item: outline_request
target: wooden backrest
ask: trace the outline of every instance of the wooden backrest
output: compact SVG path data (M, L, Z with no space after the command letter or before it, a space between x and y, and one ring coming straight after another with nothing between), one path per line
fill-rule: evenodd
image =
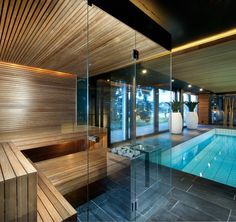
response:
M36 221L37 215L37 171L14 145L10 143L0 143L0 221Z

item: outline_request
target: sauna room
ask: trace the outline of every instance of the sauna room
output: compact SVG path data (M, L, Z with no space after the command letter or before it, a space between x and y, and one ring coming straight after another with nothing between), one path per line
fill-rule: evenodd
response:
M136 24L128 24L119 20L103 10L113 10L96 1L87 2L83 0L63 1L33 1L12 0L0 2L1 9L0 92L1 109L0 118L0 221L86 221L89 215L91 222L101 217L108 222L112 218L130 220L135 219L138 213L135 209L135 200L138 194L144 199L142 208L143 212L148 206L144 200L146 196L154 192L150 187L155 182L156 168L150 169L149 163L139 150L119 155L111 151L111 144L118 139L128 137L127 147L135 144L135 92L137 84L141 85L147 67L151 68L150 58L159 54L165 55L160 61L159 67L163 70L159 77L154 78L165 89L170 90L170 35L156 23L142 13L131 3L127 4L131 11L138 14L138 18L144 18L143 24L159 30L160 34L157 38L151 32L135 31ZM146 98L153 99L153 92L147 81L142 87ZM111 140L110 125L118 130ZM167 169L165 176L168 185L170 178ZM119 117L119 108L127 110L120 112L125 116ZM114 117L110 117L111 110L115 110ZM140 168L139 172L136 176L134 168ZM126 125L119 126L124 120ZM148 181L143 181L144 176Z
M178 145L204 133L209 133L216 128L229 128L234 135L236 105L234 67L235 41L230 33L225 37L218 37L201 42L199 48L195 45L172 48L171 34L141 10L137 1L113 2L106 0L0 0L0 165L0 221L45 222L76 221L82 222L93 221L147 221L152 217L160 222L165 217L190 220L187 216L188 209L183 211L178 208L190 206L200 215L212 215L209 209L216 209L211 202L195 205L196 201L184 197L196 185L191 183L208 183L201 175L188 173L178 168L186 165L189 159L194 160L194 155L199 154L202 144L196 145L190 153L177 153L187 149ZM174 126L179 125L172 117L177 104L177 115L182 117L180 132L174 132ZM199 120L192 129L189 124L188 117L192 112L197 113ZM235 192L235 185L233 179L230 183L230 192ZM224 211L228 216L233 209L229 207ZM228 66L222 66L222 62L227 61ZM213 181L208 187L216 186ZM205 58L210 58L211 66ZM191 110L187 104L194 105Z

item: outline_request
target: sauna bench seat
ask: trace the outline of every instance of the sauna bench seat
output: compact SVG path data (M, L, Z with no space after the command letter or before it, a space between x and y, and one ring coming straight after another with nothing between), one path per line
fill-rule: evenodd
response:
M10 141L13 142L16 147L20 150L26 150L31 149L48 146L76 140L87 140L88 133L89 131L89 135L94 135L102 138L99 144L103 144L104 147L107 147L107 132L105 128L91 127L87 128L87 127L80 126L72 129L66 129L58 127L53 127L51 128L47 127L35 129L31 129L13 132L0 133L0 142Z
M76 211L51 183L42 173L38 171L38 175L37 196L37 222L52 222L71 221L76 221Z
M34 221L47 222L76 221L76 211L43 174L37 170L33 165L13 143L3 142L0 145L0 221L9 221L30 222Z
M35 167L45 175L48 179L56 188L62 195L66 195L83 187L87 186L88 180L89 178L89 184L100 180L107 176L107 149L103 148L97 148L87 151L83 151L62 156L38 162L35 163Z

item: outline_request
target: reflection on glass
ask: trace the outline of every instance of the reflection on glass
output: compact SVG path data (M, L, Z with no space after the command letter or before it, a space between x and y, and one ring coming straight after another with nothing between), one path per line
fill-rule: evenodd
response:
M150 134L154 132L154 89L151 87L142 87L138 86L136 90L136 135L139 136Z

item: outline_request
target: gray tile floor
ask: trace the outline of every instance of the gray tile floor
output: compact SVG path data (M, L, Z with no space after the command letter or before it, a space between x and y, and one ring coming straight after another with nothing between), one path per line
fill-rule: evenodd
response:
M236 200L235 202L236 189L211 181L198 177L187 174L176 170L172 170L172 185L171 196L169 200L170 204L169 206L158 210L147 220L150 221L193 221L235 221L235 216Z
M133 175L129 174L133 168L125 169L105 179L104 184L107 188L106 192L78 208L78 220L81 221L131 221L127 215L132 211L130 204L134 198L138 199L139 203L137 209L137 213L133 217L132 221L149 222L154 221L236 221L236 189L225 185L179 171L158 165L152 164L153 173L152 177L153 181L149 188L145 187L142 160L136 168L135 181ZM197 130L192 131L184 130L182 135L171 135L167 133L148 138L144 138L141 142L145 144L153 145L162 149L169 148L209 130L212 127L202 127Z

